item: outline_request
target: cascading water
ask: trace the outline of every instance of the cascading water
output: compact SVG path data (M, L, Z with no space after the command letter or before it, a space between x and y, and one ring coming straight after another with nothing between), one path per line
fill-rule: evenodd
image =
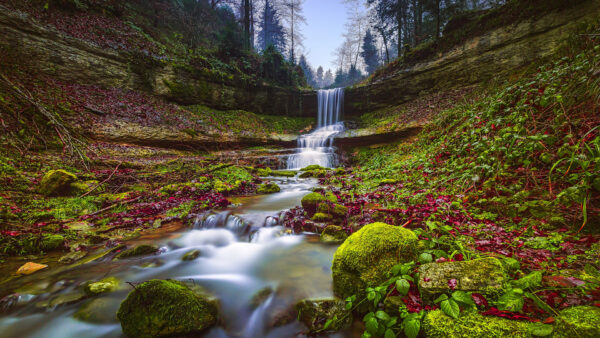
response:
M301 135L298 139L298 146L297 153L288 157L287 166L288 169L299 169L307 166L316 164L325 167L332 167L337 165L337 157L333 143L335 136L344 131L344 125L341 119L343 112L344 88L335 88L337 89L321 90L318 91L318 124L317 129L306 135Z

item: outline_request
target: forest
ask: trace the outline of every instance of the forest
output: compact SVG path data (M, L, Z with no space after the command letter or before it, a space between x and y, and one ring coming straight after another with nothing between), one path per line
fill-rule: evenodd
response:
M275 337L487 338L492 337L600 337L600 0L0 0L0 338L27 337Z

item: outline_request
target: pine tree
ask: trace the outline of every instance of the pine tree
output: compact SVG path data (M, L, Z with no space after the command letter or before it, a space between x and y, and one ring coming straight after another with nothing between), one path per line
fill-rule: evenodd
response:
M286 50L286 40L285 31L281 23L281 20L279 14L273 5L272 0L265 0L265 2L260 23L260 31L258 35L258 45L261 50L265 50L269 45L273 45L280 53L284 53Z
M367 30L363 40L362 50L361 55L363 59L366 66L366 71L370 74L374 72L378 68L379 64L379 60L378 55L377 48L375 44L375 40L370 30Z
M324 86L324 80L323 75L324 77L324 71L322 67L323 66L319 66L316 73L315 79L315 83L317 88L323 88Z
M324 76L323 85L322 87L328 87L332 85L334 81L334 78L332 73L330 69L328 69Z
M315 87L317 86L314 80L314 74L312 69L308 63L304 55L301 55L298 62L298 66L303 70L307 83L312 86Z

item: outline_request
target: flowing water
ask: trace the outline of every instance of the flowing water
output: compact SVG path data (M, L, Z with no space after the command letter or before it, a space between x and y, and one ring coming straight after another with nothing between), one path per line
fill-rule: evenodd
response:
M310 165L316 164L325 167L335 167L338 163L337 157L333 143L335 136L344 131L344 125L341 119L343 114L344 88L336 88L338 89L318 90L318 124L317 129L306 135L301 135L298 139L298 144L297 153L288 156L287 169L300 169Z
M0 337L122 337L120 325L114 316L121 302L132 288L127 282L136 283L156 278L190 281L203 286L220 300L223 324L206 333L207 337L291 337L306 329L292 317L282 325L276 325L288 316L290 307L302 297L332 297L330 264L336 247L320 244L317 237L309 234L293 235L280 226L282 211L300 204L300 200L316 184L314 180L271 178L281 186L281 192L270 195L239 198L241 205L222 211L209 213L198 217L193 228L142 237L138 242L159 244L160 254L113 262L109 256L75 267L62 267L54 265L48 269L4 284L0 288L19 287L12 307L0 303ZM99 311L94 317L98 323L94 324L74 319L73 314L90 300L77 300L77 296L61 305L55 305L79 293L81 283L110 276L123 281L119 290L94 298ZM250 306L252 297L265 287L274 290L257 309ZM193 249L199 249L202 255L194 261L182 261L181 256Z

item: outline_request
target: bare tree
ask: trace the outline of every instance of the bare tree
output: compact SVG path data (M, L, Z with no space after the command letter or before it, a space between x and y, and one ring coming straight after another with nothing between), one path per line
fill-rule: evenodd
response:
M289 58L292 63L296 64L296 53L299 48L303 47L303 40L304 38L301 32L301 25L306 23L306 19L303 14L303 10L304 0L282 0L283 16L288 26L288 37L290 40L288 45L289 47Z

